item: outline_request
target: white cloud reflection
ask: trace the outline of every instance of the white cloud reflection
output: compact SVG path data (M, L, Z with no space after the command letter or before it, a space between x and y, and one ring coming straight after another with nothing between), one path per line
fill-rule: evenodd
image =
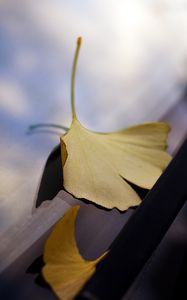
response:
M0 77L0 110L3 111L9 115L13 117L22 118L24 118L28 116L29 110L28 102L25 95L24 96L23 90L16 82L2 79L2 81Z

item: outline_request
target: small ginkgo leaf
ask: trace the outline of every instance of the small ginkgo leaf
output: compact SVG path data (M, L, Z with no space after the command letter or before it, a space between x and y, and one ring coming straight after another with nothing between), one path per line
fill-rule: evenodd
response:
M71 91L72 123L70 129L61 138L61 146L64 182L64 186L67 191L78 198L84 198L109 209L115 207L122 211L127 209L132 206L137 206L141 200L137 194L126 181L128 181L138 186L149 189L153 186L169 162L171 158L169 154L165 152L166 146L166 139L170 129L167 124L158 122L152 123L147 123L135 126L115 132L109 133L99 133L93 132L83 127L78 120L75 112L74 93L74 84L77 60L81 43L80 37L77 42L77 46L72 69Z
M85 260L80 254L76 243L75 236L75 222L78 211L80 207L76 206L70 209L59 222L55 225L53 230L46 242L44 252L44 259L45 265L42 270L42 273L45 279L51 287L59 299L66 300L72 300L81 289L85 283L92 275L95 271L97 263L101 261L106 254L106 252L97 259L92 261Z

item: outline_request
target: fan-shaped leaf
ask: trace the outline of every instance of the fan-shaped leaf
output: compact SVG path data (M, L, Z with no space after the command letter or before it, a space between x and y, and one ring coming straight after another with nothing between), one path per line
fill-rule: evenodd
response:
M66 190L78 198L85 198L107 208L111 208L116 207L121 210L125 210L131 206L137 206L140 202L140 198L127 182L127 181L144 188L150 189L157 180L171 159L170 155L165 152L166 146L166 140L169 130L169 126L164 123L148 123L135 126L115 132L109 133L98 133L90 131L82 126L78 120L76 115L74 101L74 85L76 65L81 42L79 37L74 60L72 74L72 123L70 129L61 138L61 144L64 184Z
M44 257L45 266L42 271L43 275L45 279L59 298L63 300L72 300L79 291L83 286L87 280L91 277L95 270L97 263L103 258L106 253L101 256L97 259L93 261L88 261L83 258L79 252L76 242L75 237L75 223L76 217L80 206L75 206L69 210L61 220L55 225L53 230L45 244Z

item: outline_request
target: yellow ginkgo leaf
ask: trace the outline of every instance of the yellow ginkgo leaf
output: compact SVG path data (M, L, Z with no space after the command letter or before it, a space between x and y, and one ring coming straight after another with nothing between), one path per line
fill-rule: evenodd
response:
M72 300L81 289L85 283L92 275L95 271L97 263L102 260L106 253L105 253L97 259L93 261L88 261L83 258L80 254L76 244L75 235L75 222L78 211L80 207L76 206L70 209L59 222L55 225L53 230L46 242L44 252L44 259L45 265L42 270L42 273L45 279L51 287L59 299L66 300Z
M64 182L64 186L67 191L78 198L84 198L109 209L115 207L121 210L125 210L132 206L137 206L140 202L140 198L127 182L128 181L138 186L148 189L152 187L163 171L169 162L171 158L169 154L165 152L166 146L166 139L170 128L167 124L158 122L154 123L147 123L135 126L115 132L109 133L99 133L93 132L83 127L78 120L75 112L74 95L74 84L77 60L81 43L81 39L79 37L77 45L72 71L71 89L72 123L70 129L61 138L61 146Z

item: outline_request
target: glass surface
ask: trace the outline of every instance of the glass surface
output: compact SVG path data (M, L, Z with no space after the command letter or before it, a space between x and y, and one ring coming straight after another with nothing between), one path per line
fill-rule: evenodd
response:
M186 80L187 44L186 38L187 18L186 1L114 1L72 1L61 1L1 0L0 5L0 155L0 233L5 232L14 225L24 221L31 214L44 165L49 154L55 145L59 143L59 136L51 133L27 135L28 126L40 122L52 122L69 126L71 122L70 103L70 73L76 39L80 35L84 38L80 56L76 84L76 104L78 116L83 124L91 129L101 131L110 131L141 122L163 119L181 99ZM178 114L183 117L174 117L175 142L174 147L178 145L177 132L181 132L181 128L176 130L178 122L183 129L184 109Z

